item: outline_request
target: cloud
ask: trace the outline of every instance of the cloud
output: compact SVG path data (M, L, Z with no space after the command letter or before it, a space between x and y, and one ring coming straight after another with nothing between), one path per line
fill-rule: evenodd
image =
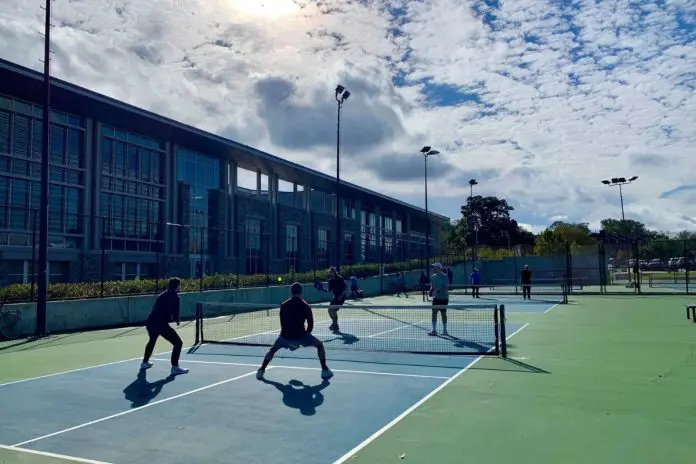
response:
M52 72L61 78L325 172L334 172L336 111L333 89L340 82L353 93L342 110L341 139L342 177L383 193L420 202L412 186L423 179L419 147L429 144L443 153L440 161L429 164L430 204L435 211L456 218L469 190L467 180L474 176L479 182L474 193L503 196L515 207L515 217L524 224L549 224L558 215L574 222L598 223L602 218L622 215L618 192L599 183L604 178L638 175L640 180L623 189L625 215L656 229L696 229L694 193L662 194L694 183L696 168L692 155L696 146L696 33L693 1L588 2L520 0L506 2L439 0L340 1L336 0L213 0L130 2L87 0L54 3ZM0 57L40 70L43 11L33 2L5 0L0 15Z

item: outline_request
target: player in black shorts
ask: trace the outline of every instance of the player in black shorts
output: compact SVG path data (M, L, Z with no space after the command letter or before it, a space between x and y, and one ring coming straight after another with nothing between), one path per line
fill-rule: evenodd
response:
M285 347L293 351L301 346L305 347L316 346L322 370L321 377L326 380L332 377L334 373L327 367L325 349L323 343L311 334L314 323L311 307L302 297L302 285L294 282L291 286L291 298L280 304L280 317L281 331L279 336L264 358L262 365L257 372L256 376L259 380L263 378L265 370L277 351Z
M338 273L335 267L331 267L329 270L328 290L333 293L328 312L333 324L329 325L329 330L336 332L339 332L338 318L338 311L344 303L346 298L345 295L346 286L344 278Z
M157 297L153 309L146 322L146 327L149 337L140 369L148 369L154 365L149 360L153 352L158 337L161 336L173 345L173 350L171 356L171 374L174 375L187 373L188 369L181 368L179 365L179 359L183 344L181 339L176 332L169 324L172 320L176 322L178 327L180 324L180 298L178 294L180 286L180 281L177 277L169 280L168 289Z

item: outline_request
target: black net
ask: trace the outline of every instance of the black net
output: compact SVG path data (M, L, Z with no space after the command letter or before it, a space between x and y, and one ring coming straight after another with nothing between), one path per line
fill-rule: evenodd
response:
M346 350L430 354L467 355L505 355L504 339L505 335L504 308L493 305L448 305L446 310L447 322L447 334L443 333L442 318L438 313L437 334L432 336L432 306L343 306L339 311L339 331L334 332L328 329L331 323L328 313L328 305L313 305L315 325L312 334L323 342L327 350ZM218 343L249 346L272 346L280 332L279 306L266 305L250 305L230 303L205 302L197 304L198 341L202 343Z

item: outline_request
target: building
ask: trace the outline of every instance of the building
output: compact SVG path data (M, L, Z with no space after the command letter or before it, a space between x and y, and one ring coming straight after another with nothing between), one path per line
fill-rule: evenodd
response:
M52 126L50 138L49 281L117 280L172 275L188 277L214 273L281 273L325 268L333 263L335 236L335 178L56 79L52 81ZM0 59L0 281L30 282L38 237L37 211L39 207L43 79L42 74ZM427 215L422 209L343 181L341 197L343 265L370 262L388 262L423 257ZM430 213L432 249L436 251L440 226L450 219Z

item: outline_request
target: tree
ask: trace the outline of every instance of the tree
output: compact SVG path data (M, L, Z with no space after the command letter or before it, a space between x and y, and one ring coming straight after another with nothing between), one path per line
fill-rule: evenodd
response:
M643 223L633 220L624 220L608 219L610 218L601 220L601 227L607 234L624 238L630 240L637 240L644 241L654 239L657 234L653 231L649 231Z
M500 199L494 196L475 196L467 199L466 204L461 207L462 218L456 226L460 239L470 246L476 244L497 247L506 247L514 245L530 245L534 243L534 234L521 228L517 222L511 218L510 212L515 210L505 199Z
M540 255L556 255L565 253L566 242L575 247L592 245L597 242L591 235L588 225L584 223L568 223L561 221L556 221L542 232L537 239L535 247L535 254Z

